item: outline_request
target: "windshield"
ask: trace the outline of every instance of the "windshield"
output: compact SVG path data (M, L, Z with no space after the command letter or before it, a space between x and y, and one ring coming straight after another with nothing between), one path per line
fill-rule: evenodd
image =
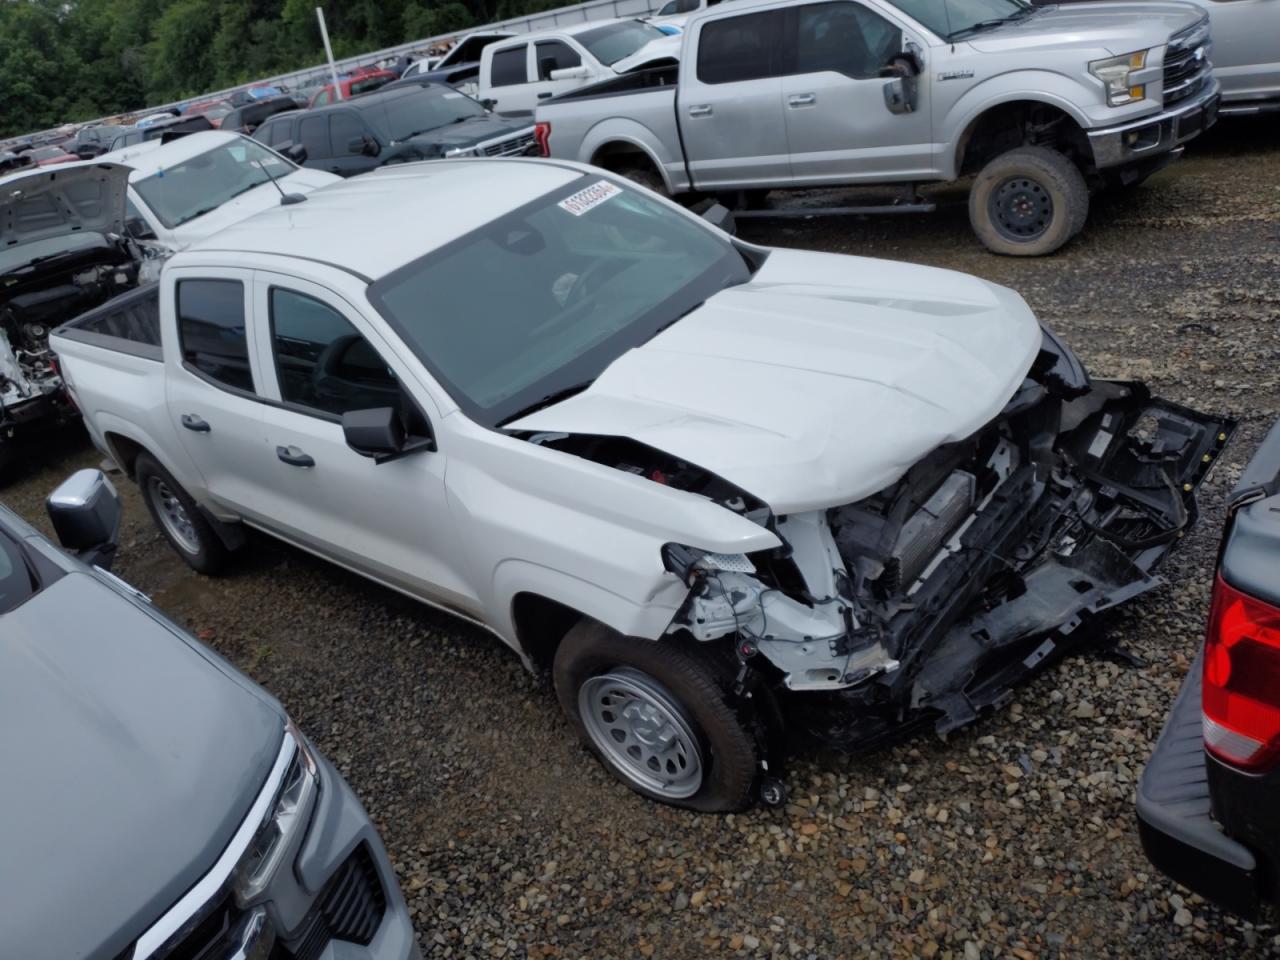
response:
M385 93L381 102L368 104L362 113L392 142L405 140L417 134L470 118L486 116L486 111L479 103L450 88L433 85L415 89L410 93L394 97Z
M893 0L897 7L943 39L972 31L980 25L991 25L1029 15L1034 9L1027 0Z
M664 38L666 34L651 25L636 20L606 25L577 34L574 38L586 48L600 63L609 66L635 53L651 41Z
M483 426L496 427L561 392L589 384L619 355L642 343L723 288L746 282L750 272L734 245L689 216L610 180L583 177L388 275L370 288L371 301L466 413Z
M176 227L214 210L231 199L269 181L268 173L256 165L263 162L272 177L279 178L289 175L297 169L293 164L254 141L244 138L238 138L130 184L167 228Z

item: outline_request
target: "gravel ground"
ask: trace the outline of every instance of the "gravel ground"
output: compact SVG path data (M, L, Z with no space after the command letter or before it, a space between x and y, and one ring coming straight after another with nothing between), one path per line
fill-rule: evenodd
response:
M1275 932L1242 924L1166 881L1147 865L1137 842L1132 809L1135 782L1202 635L1223 498L1280 407L1280 131L1275 123L1224 122L1186 158L1125 197L1097 201L1087 231L1058 256L1040 260L1005 260L982 252L968 230L961 192L942 191L943 208L930 218L754 223L743 235L769 243L874 255L958 268L1013 286L1073 345L1097 375L1143 378L1168 399L1241 417L1238 436L1202 496L1203 520L1166 569L1171 584L1138 600L1113 621L1111 634L1150 665L1134 670L1089 653L1070 659L1019 692L1009 708L946 741L925 736L863 758L805 755L794 765L790 807L723 817L693 815L643 801L610 779L571 739L547 680L526 675L515 656L487 635L291 549L256 538L233 574L214 580L193 575L160 539L132 485L125 485L126 520L117 572L276 694L351 782L378 824L399 872L425 954L435 957L677 958L710 956L1157 957L1280 954ZM19 479L0 491L5 502L45 527L40 499L69 471L100 459L75 431L37 454Z

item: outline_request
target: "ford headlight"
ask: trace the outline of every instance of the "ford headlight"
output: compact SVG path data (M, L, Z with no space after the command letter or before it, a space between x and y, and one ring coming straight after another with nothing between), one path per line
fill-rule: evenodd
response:
M293 844L294 838L305 828L310 816L318 785L316 762L296 726L289 722L288 730L297 747L270 811L237 866L234 878L234 888L237 899L242 905L252 901L266 889Z
M1090 73L1099 79L1105 85L1108 105L1118 106L1137 101L1145 98L1145 85L1131 83L1131 72L1145 68L1148 50L1135 52L1091 62L1089 66Z

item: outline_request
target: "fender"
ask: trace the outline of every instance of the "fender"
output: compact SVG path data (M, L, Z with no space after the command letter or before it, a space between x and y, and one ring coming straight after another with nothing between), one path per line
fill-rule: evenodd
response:
M962 136L983 113L1002 104L1016 102L1040 103L1058 108L1069 116L1084 130L1099 126L1101 121L1089 116L1080 105L1082 92L1090 99L1097 99L1094 91L1087 91L1081 84L1058 73L1036 70L1018 70L1008 72L985 80L967 90L951 108L943 121L946 134L943 144L945 155L937 158L943 180L954 180L958 177L957 158Z
M521 647L513 617L514 600L519 594L530 593L554 601L601 622L624 635L655 640L663 635L687 593L687 588L675 577L663 571L655 577L647 603L641 604L571 574L525 560L509 559L498 564L493 573L492 586L493 609L501 611L501 620L492 627L529 665L528 653Z
M641 150L661 176L668 193L674 193L686 190L689 185L685 176L673 177L672 170L684 171L684 157L673 156L666 150L661 138L657 137L643 124L630 118L611 117L600 121L589 130L581 142L577 159L582 163L594 164L594 158L601 149L610 145L622 143ZM660 151L653 148L656 141Z

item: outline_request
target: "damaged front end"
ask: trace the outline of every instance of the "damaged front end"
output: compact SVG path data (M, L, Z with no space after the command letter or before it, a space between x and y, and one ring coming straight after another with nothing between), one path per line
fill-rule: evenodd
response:
M719 555L671 543L663 551L665 567L689 585L689 595L669 629L707 643L733 638L740 662L739 687L750 673L772 682L799 725L824 742L847 748L865 747L915 725L930 724L943 733L973 721L982 710L1006 701L1014 685L1084 638L1095 616L1160 584L1156 569L1197 517L1195 492L1228 441L1235 424L1156 399L1140 383L1089 380L1076 358L1047 331L1042 348L1024 383L999 416L967 439L937 448L888 488L855 503L779 517L749 502L732 507L771 527L784 545L758 554Z

